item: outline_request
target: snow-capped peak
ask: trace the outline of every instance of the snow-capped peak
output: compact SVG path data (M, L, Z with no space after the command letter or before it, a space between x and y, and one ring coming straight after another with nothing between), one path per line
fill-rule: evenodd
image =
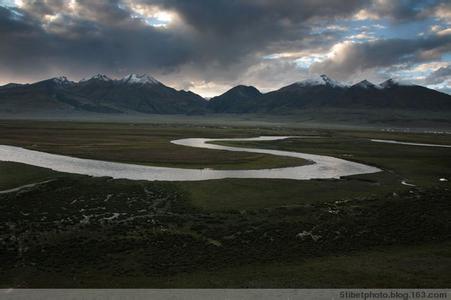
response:
M345 85L341 83L328 77L328 76L323 74L319 76L321 77L321 78L325 83L327 85L329 85L333 87L342 87Z
M51 79L53 82L59 85L64 85L73 83L73 82L68 80L66 76L58 76L60 77L55 77Z
M396 86L414 86L416 85L406 81L395 80L391 78L385 81L380 84L379 85L380 88L385 89L383 88L388 88Z
M391 78L385 81L378 85L382 88L388 88L398 85L398 83L394 80Z
M154 78L150 76L143 74L144 75L130 74L121 79L122 82L130 84L158 84L161 83Z
M414 84L410 83L410 82L394 80L395 79L391 78L387 80L386 80L380 84L379 83L380 88L384 89L389 88L396 86L414 86Z
M108 81L112 81L112 79L107 76L103 74L99 74L95 75L90 78L85 78L79 81L81 82L85 82L89 80L96 80L108 82Z
M298 85L303 86L310 86L325 85L333 87L344 87L345 85L328 77L329 76L322 74L324 75L321 75L317 78L302 80L304 81L297 82Z
M297 82L296 84L300 86L311 86L322 85L326 84L321 80L316 78L314 79L306 79L302 81Z
M368 88L375 88L376 86L376 85L365 79L366 80L363 80L355 84L354 87Z
M111 79L107 76L103 74L98 74L94 76L90 79L94 79L104 81L111 81Z

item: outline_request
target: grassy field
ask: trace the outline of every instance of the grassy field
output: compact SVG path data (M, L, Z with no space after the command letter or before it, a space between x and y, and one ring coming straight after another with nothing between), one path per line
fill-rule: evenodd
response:
M189 137L202 137L257 136L279 132L277 130L263 129L230 129L219 127L193 127L185 125L171 126L143 124L112 124L78 123L40 122L10 122L2 121L0 125L0 144L15 145L35 150L92 159L149 165L166 166L175 166L183 168L249 169L272 168L306 164L305 160L293 158L241 152L217 151L187 147L171 144L171 140Z
M221 144L295 151L333 156L377 166L385 171L381 173L347 177L341 180L323 180L301 181L284 180L230 179L209 181L173 183L187 193L193 204L207 210L254 209L287 205L299 205L336 199L342 200L351 197L364 197L404 191L410 187L401 184L402 181L422 187L450 184L438 181L442 178L451 178L451 151L447 148L420 147L377 143L371 142L370 138L418 142L423 143L451 144L451 136L446 134L427 134L353 130L321 130L290 128L201 126L196 125L71 123L67 122L14 122L2 121L0 125L0 144L18 145L31 149L80 157L141 164L199 168L238 169L248 168L252 169L291 166L303 164L304 160L251 153L222 151L185 147L171 144L170 140L191 137L249 137L263 135L300 135L304 138L262 142L223 142ZM0 178L0 187L12 187L33 182L35 178L47 178L48 170L40 170L32 167L26 172L19 171L26 166L21 166L4 179ZM1 173L8 174L11 166ZM0 163L0 170L5 168L4 164Z
M309 258L300 261L248 264L211 270L187 272L167 276L116 276L100 271L93 271L78 275L74 278L61 273L51 274L47 272L30 269L22 270L15 276L25 282L33 282L32 287L48 287L50 281L54 287L115 288L125 287L130 288L152 287L161 288L308 288L431 288L446 288L449 284L451 261L451 246L449 242L442 243L402 246L377 247L373 249L364 251L357 251L344 255L333 255L325 257ZM4 287L13 286L4 283Z
M451 145L451 135L403 134L359 132L331 132L320 138L308 138L263 142L222 142L222 144L241 146L276 149L302 152L333 156L364 163L379 167L384 170L396 174L412 183L420 186L437 184L440 178L451 178L451 152L450 148L429 147L380 143L371 142L370 139L388 139L424 143Z
M10 162L0 162L0 190L6 190L18 187L24 185L31 184L48 180L64 176L64 174L50 170L50 169L41 168L23 164Z
M224 152L171 145L169 140L191 137L249 137L261 135L301 135L305 138L265 142L223 142L227 144L329 155L377 166L384 171L373 174L351 176L334 180L306 180L229 179L194 182L154 182L119 180L65 174L21 164L0 162L0 191L36 182L41 184L0 195L0 286L6 287L343 287L444 287L451 277L450 247L451 231L448 219L451 212L450 183L438 181L441 177L451 179L451 152L449 148L433 148L373 143L371 138L443 144L451 144L451 135L442 134L399 133L375 131L253 127L238 127L161 124L117 124L1 121L0 126L0 144L16 145L38 150L104 160L183 167L246 168L293 165L305 163L267 155ZM402 185L402 180L416 186Z
M310 128L329 128L346 129L365 128L373 130L378 130L382 128L397 128L401 129L412 128L418 128L451 131L451 114L447 111L423 112L416 110L412 111L388 109L377 109L373 110L363 109L329 109L315 109L311 110L305 109L276 114L220 114L186 115L136 114L102 114L85 112L81 113L75 111L71 114L65 113L60 115L56 114L17 114L13 115L0 113L0 120L33 120L40 121L44 120L62 122L68 121L92 123L129 123L177 125L216 126L229 126L253 127Z
M304 205L243 211L209 212L191 205L183 191L169 183L161 183L68 176L15 193L0 194L0 264L0 287L356 287L422 287L439 286L449 279L449 249L450 231L448 219L451 212L449 189L412 190L392 196L317 203Z
M410 187L400 183L412 184L419 188L425 188L435 186L450 186L450 182L440 182L440 178L451 179L451 150L447 148L412 146L376 143L369 140L373 138L451 145L451 135L445 135L410 133L398 133L355 131L325 131L315 132L319 135L311 138L290 139L277 141L240 142L215 142L223 145L275 149L333 156L379 167L383 172L372 174L351 176L338 180L322 180L300 181L278 180L235 179L207 182L186 182L181 184L192 196L193 203L206 209L218 210L225 209L251 209L284 205L300 205L313 202L330 201L334 199L342 200L351 197L367 197L371 195L381 195L402 192Z
M168 288L176 286L182 288L262 288L328 288L332 286L336 288L397 288L401 287L430 288L443 288L449 285L451 262L451 245L448 241L444 243L407 246L392 246L364 251L358 251L343 255L338 255L316 258L307 258L301 261L277 263L257 264L250 264L225 268L213 271L202 271L158 278L151 277L131 278L123 278L119 285L126 285L133 280L136 287L153 286ZM96 282L94 286L109 287L109 277L99 279L91 276L83 279L87 282Z
M367 197L376 195L383 195L394 191L399 192L406 190L407 186L400 185L399 177L387 172L382 173L356 176L349 177L343 180L313 180L305 181L265 179L231 179L191 182L183 182L173 183L188 193L192 205L211 211L254 209L284 206L295 206L335 200L344 200L356 197Z

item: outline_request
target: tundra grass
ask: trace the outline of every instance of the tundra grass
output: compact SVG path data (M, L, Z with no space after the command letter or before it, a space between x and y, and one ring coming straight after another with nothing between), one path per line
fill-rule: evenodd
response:
M438 184L441 178L451 179L451 148L432 147L379 143L370 141L371 138L380 138L425 143L451 145L451 135L398 134L359 132L331 132L319 138L308 138L273 141L249 142L219 142L222 144L246 147L254 147L293 151L332 156L376 166L386 171L397 175L412 184L423 186L428 186Z
M146 287L260 287L439 287L448 282L450 261L449 190L436 188L428 190L413 189L396 195L378 196L366 199L353 198L346 201L317 202L308 205L271 208L245 211L210 212L192 206L181 189L169 183L122 180L81 176L60 178L26 190L0 195L0 255L0 286L5 288Z
M384 171L374 174L352 176L338 180L314 180L308 181L249 179L232 179L175 183L189 195L193 204L207 210L253 209L286 205L301 205L314 202L328 201L333 198L362 197L401 192L409 187L400 183L403 182L421 187L450 184L448 182L439 182L440 178L451 179L451 150L447 148L438 148L378 143L370 142L371 138L442 144L451 144L451 136L446 134L432 134L368 131L321 130L290 128L207 126L187 124L143 124L52 122L1 121L0 126L0 144L10 144L43 151L95 159L163 166L197 168L240 169L267 168L293 166L305 163L303 160L250 153L222 151L187 147L170 144L170 140L191 137L249 137L263 135L296 135L304 138L262 142L221 142L221 144L250 147L295 151L332 156L376 166ZM23 176L24 180L17 181L28 183L28 172L14 172L9 180Z
M63 176L67 176L70 174L65 174L53 171L53 170L37 167L19 163L9 162L4 162L0 161L0 190L6 190L19 187L25 185L42 182L48 180L59 177Z
M49 179L55 180L16 192L0 194L0 264L0 286L5 287L145 287L149 288L168 287L257 287L261 288L340 287L396 287L400 288L443 287L449 282L450 274L449 182L438 181L441 177L450 179L450 149L372 143L369 138L402 140L417 142L450 144L448 135L278 128L257 128L154 124L112 124L41 122L0 122L0 144L16 145L37 150L105 160L192 167L249 166L261 167L269 163L245 153L230 153L171 145L171 139L194 137L246 137L262 135L301 135L307 138L280 141L232 143L248 147L278 149L334 156L379 167L384 171L373 174L351 176L336 180L313 180L307 181L252 179L231 179L196 182L150 182L74 176L16 163L0 163L0 183L5 189ZM417 186L403 186L402 180Z
M372 196L404 191L409 187L400 184L400 178L388 172L356 176L351 176L344 179L310 180L250 179L230 179L189 182L178 182L174 183L187 193L192 204L203 209L212 211L247 210L285 206L297 206L336 200L340 201L349 199L353 197L368 198Z
M261 264L248 264L220 269L212 271L201 271L177 274L173 276L155 277L130 277L116 278L108 276L95 276L101 274L92 274L79 279L90 287L109 287L113 281L117 286L151 287L168 288L174 287L181 288L324 288L441 288L448 286L450 277L451 259L451 243L445 242L435 244L424 244L409 246L399 246L379 247L369 250L352 252L345 255L335 255L317 258L307 258L301 261L283 262L276 262ZM66 277L67 281L66 285L70 285L70 279ZM62 278L55 278L57 283ZM45 282L41 283L45 286Z
M222 151L189 147L172 144L170 140L193 137L243 137L280 134L280 130L262 129L234 129L219 127L211 127L182 125L176 126L141 124L115 124L39 122L10 122L2 121L0 125L0 144L20 146L28 149L85 158L136 164L186 168L246 169L276 168L302 165L308 163L302 159L254 153Z

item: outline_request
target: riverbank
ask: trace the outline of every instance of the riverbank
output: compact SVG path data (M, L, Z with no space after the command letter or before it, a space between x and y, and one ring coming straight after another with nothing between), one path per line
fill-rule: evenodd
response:
M295 167L249 170L238 170L232 171L226 170L167 168L152 166L146 166L85 159L36 151L14 146L0 145L0 161L17 162L62 172L99 177L107 177L136 180L163 181L196 181L231 178L254 178L303 180L339 178L345 176L374 173L382 171L377 168L332 157L302 153L290 151L269 150L254 148L232 147L210 144L216 142L239 141L243 142L250 141L270 141L297 138L296 136L268 136L264 137L231 139L225 138L219 139L191 138L170 141L175 145L235 152L248 152L283 157L291 157L305 160L307 163L300 167Z
M100 178L62 173L17 163L0 162L0 185L2 190L50 180L44 183L0 194L1 227L0 244L0 281L6 287L323 287L371 286L372 281L379 287L421 287L442 286L448 277L450 229L447 221L450 213L450 182L441 179L451 178L451 153L447 148L375 143L370 139L384 139L413 143L450 144L450 135L357 130L353 131L315 129L202 126L188 124L177 126L165 124L153 125L81 123L0 123L0 142L37 150L65 154L90 155L92 159L119 158L112 161L138 161L142 152L147 162L157 161L184 165L213 166L216 159L232 164L236 153L228 151L218 156L219 150L171 145L171 140L193 137L225 138L267 135L300 136L305 138L268 141L219 141L222 146L290 151L335 157L380 168L382 172L344 177L340 179L296 180L276 179L225 179L200 181L156 182Z

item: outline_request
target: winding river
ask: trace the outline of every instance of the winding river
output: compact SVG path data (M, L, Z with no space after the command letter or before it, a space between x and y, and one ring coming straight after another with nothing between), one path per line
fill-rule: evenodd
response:
M393 144L404 145L417 146L430 147L434 147L451 148L451 145L436 144L420 143L408 142L404 142L392 140L375 139L371 139L372 142L384 143Z
M224 139L190 138L170 141L177 145L227 151L234 151L258 153L299 158L313 162L310 164L301 166L269 169L247 170L225 170L203 169L191 169L149 166L85 159L30 150L14 146L0 145L0 161L6 161L22 163L51 169L56 171L100 177L103 176L135 180L162 181L194 181L229 178L257 178L290 179L301 180L338 178L344 176L373 173L382 171L378 168L329 156L316 155L297 152L250 148L232 147L212 144L208 142L225 141L269 141L297 137L281 136L264 136L253 138L234 138Z

